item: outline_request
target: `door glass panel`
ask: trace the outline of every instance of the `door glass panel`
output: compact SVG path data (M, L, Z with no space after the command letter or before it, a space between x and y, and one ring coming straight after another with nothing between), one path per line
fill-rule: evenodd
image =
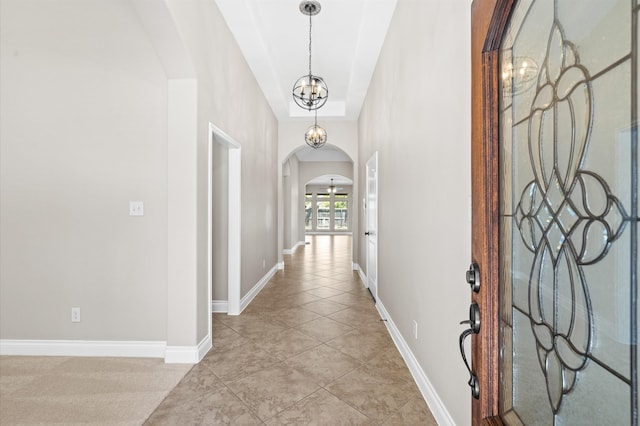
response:
M638 425L638 227L638 138L636 129L638 100L638 0L523 0L516 2L500 48L500 202L500 305L501 309L500 412L506 424L547 425L601 424Z
M342 231L349 229L348 222L348 194L334 194L334 229Z
M312 200L308 199L306 200L305 201L305 230L312 230L312 208L313 204Z
M316 216L317 220L316 229L319 230L330 230L330 201L318 201L316 204Z

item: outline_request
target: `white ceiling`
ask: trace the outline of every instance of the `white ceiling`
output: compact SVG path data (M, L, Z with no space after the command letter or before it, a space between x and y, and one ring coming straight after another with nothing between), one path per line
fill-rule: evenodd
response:
M352 162L352 159L342 150L330 144L328 144L319 149L315 149L305 145L297 150L295 153L299 161L306 162Z
M323 118L357 120L397 0L318 0L321 5L320 13L312 17L312 72L325 80L329 90L329 97L325 106L318 110L318 116ZM215 0L279 121L290 121L302 118L309 119L314 114L301 108L294 103L291 95L294 82L300 77L308 73L309 16L301 13L299 9L300 0Z
M328 174L326 175L319 176L306 183L306 185L330 185L332 178L333 180L333 184L339 189L337 190L342 190L341 186L349 186L353 185L353 181L345 176L334 174Z

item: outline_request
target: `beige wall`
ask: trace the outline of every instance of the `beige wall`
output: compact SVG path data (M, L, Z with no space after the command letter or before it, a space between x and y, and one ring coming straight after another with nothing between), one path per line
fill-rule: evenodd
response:
M241 227L241 296L245 295L277 262L277 150L278 124L262 92L213 0L168 0L169 7L174 17L188 53L194 64L198 81L198 229L206 229L206 199L208 123L212 122L242 146L241 204L242 208ZM206 232L198 233L198 274L199 289L206 278ZM215 281L214 294L221 294L226 283ZM199 316L206 315L206 306L199 308Z
M242 289L244 295L277 261L276 187L277 171L277 123L213 0L173 0L165 2L141 0L68 0L53 2L37 0L1 0L0 139L0 234L0 339L166 341L172 345L195 345L206 336L210 307L207 280L208 123L216 124L242 146ZM128 201L144 200L145 216L128 217ZM225 183L219 157L214 160L214 189ZM216 274L214 296L226 292L225 271ZM214 218L214 236L223 240L224 217ZM82 307L82 322L70 323L70 307ZM223 192L214 194L222 204L227 197Z
M128 0L44 2L35 0L1 0L0 115L1 177L0 338L14 339L166 340L167 304L167 209L167 85L165 73ZM145 217L128 217L129 200L145 201ZM82 308L82 323L70 323L70 307Z
M359 120L359 178L361 195L365 193L365 163L375 151L379 151L379 241L378 296L437 394L456 424L462 425L470 423L470 390L467 384L468 377L458 350L457 337L463 329L459 322L467 318L470 299L469 289L463 278L470 259L470 1L399 0ZM418 340L413 338L412 323L418 322ZM364 249L359 252L359 265L365 267ZM360 216L360 236L364 231L364 219Z

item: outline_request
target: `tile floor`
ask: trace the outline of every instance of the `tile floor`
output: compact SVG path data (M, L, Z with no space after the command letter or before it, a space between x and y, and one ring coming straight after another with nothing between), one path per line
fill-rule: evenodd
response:
M147 420L146 425L201 424L263 425L437 425L378 314L371 297L355 272L351 270L351 236L307 236L307 245L298 248L293 255L285 256L285 269L278 272L240 316L213 315L213 348L201 362L192 369Z

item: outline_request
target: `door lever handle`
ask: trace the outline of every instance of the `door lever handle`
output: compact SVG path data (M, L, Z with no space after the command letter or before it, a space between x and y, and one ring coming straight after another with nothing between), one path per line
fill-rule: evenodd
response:
M477 303L473 303L470 305L469 316L470 316L469 320L462 321L460 324L468 324L471 326L462 332L459 338L459 346L462 358L470 375L468 383L472 390L472 397L479 400L480 390L478 377L472 371L466 356L464 345L464 340L471 335L479 333L480 329L480 312Z

